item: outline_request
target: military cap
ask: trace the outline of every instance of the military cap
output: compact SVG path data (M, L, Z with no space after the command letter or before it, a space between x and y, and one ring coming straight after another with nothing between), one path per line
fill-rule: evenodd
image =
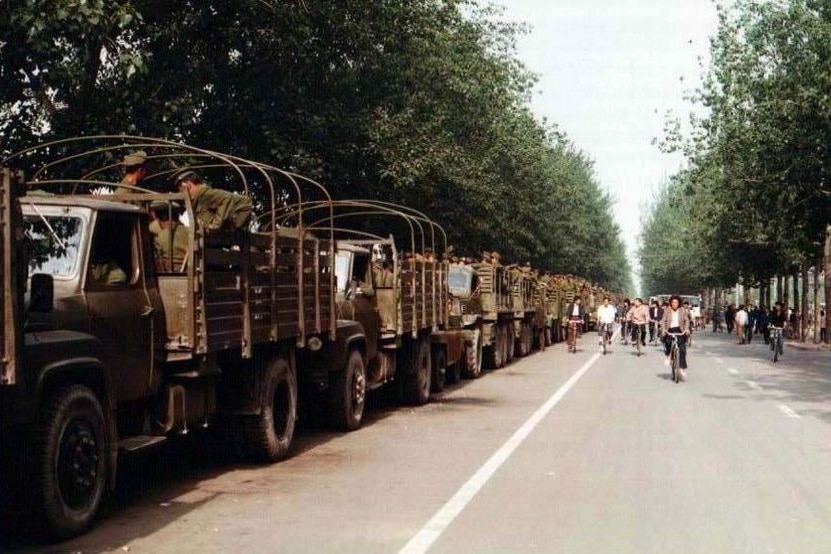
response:
M198 173L194 171L189 169L185 169L175 174L172 179L174 187L178 187L181 182L186 180L195 181L200 181Z
M123 166L128 167L136 166L145 164L147 160L147 153L141 150L137 150L129 153L123 157L122 164Z

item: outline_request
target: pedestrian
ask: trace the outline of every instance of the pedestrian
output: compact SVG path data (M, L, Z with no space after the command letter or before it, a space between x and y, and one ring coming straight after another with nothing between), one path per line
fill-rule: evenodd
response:
M748 322L745 329L745 336L747 344L751 344L755 328L757 324L758 316L758 312L755 306L750 306L748 310Z
M724 313L724 318L727 331L728 335L733 333L735 317L735 312L733 304L729 304L726 309Z
M202 179L195 171L185 170L175 175L173 180L175 187L187 193L191 199L194 214L199 225L205 232L224 231L236 231L247 229L250 221L253 207L251 199L247 196L233 193L225 190L215 189L204 183Z
M721 312L720 308L715 308L712 312L711 316L712 318L712 333L719 333L722 331L721 318Z
M737 344L741 345L745 343L746 338L745 333L745 328L748 323L748 315L746 311L744 305L740 305L738 309L735 314L735 324L736 334L738 338Z
M820 339L823 344L827 341L827 326L825 310L824 309L820 311Z
M757 323L757 327L758 331L762 334L764 342L767 346L770 340L769 319L768 309L764 306L760 306Z

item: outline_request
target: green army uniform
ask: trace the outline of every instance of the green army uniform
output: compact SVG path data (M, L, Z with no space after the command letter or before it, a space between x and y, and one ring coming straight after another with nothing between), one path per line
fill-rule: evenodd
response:
M190 241L189 236L188 229L178 221L171 221L166 228L161 227L158 222L153 221L150 226L150 230L153 235L154 245L156 253L156 258L158 265L162 271L170 271L177 272L181 271L188 254Z
M196 193L192 199L193 210L196 218L202 228L207 231L229 230L234 231L246 228L250 220L253 206L251 200L248 196L235 194L228 191L213 188L207 185L201 184L197 186Z
M140 150L125 155L121 163L122 166L128 169L133 168L136 166L143 166L147 160L147 153ZM129 175L125 175L120 182L115 191L116 194L129 193L133 193L137 192L134 187L141 184L137 182L134 182Z
M114 260L109 262L90 265L90 276L96 283L103 284L123 284L127 283L127 277L125 273Z

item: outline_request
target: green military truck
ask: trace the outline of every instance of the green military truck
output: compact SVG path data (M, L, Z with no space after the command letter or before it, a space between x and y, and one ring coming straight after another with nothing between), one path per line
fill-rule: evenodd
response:
M114 485L119 457L217 422L218 437L249 459L270 462L286 457L292 442L297 414L299 361L328 368L336 382L365 362L363 329L357 322L335 320L333 242L304 231L302 223L266 232L204 232L196 222L192 200L186 195L135 188L118 195L87 194L85 189L113 184L103 176L118 169L115 159L131 147L150 150L150 161L184 163L243 193L258 187L274 208L275 198L300 192L300 179L264 165L169 142L135 137L97 137L94 147L84 140L54 144L7 159L0 173L0 260L3 280L0 373L0 456L4 461L0 479L28 483L23 492L46 529L58 539L78 534L90 525L108 488ZM188 259L180 266L161 265L153 248L147 204L154 201L180 204L188 221ZM166 184L172 170L162 169L147 181ZM27 167L27 178L13 167ZM312 186L322 197L326 190Z
M465 340L468 335L448 312L447 263L436 259L436 231L444 232L425 216L408 208L372 200L341 200L332 203L335 239L336 304L340 317L359 322L364 333L366 368L354 371L349 366L346 388L331 385L331 372L321 366L312 377L319 387L329 389L328 408L330 418L336 429L351 430L358 428L362 419L366 392L384 386L397 389L398 397L407 404L420 405L428 402L430 393L442 390L446 381L455 382L469 363ZM380 234L379 229L395 229L408 240L397 242L393 236ZM289 208L286 217L294 217L294 208ZM319 203L317 208L330 209L330 205ZM319 225L312 223L308 229L315 230Z
M513 329L511 333L513 344L508 347L513 347L516 358L530 355L534 350L545 348L545 311L538 285L538 278L528 265L522 268L515 268L509 272L512 294L512 305L514 313Z

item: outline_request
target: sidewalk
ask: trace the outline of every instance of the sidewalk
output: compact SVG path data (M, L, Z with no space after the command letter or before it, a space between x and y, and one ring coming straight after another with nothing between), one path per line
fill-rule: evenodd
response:
M831 351L831 345L826 344L822 343L816 345L811 338L807 342L803 343L798 341L790 340L785 340L785 346L791 348L802 350L815 351Z

